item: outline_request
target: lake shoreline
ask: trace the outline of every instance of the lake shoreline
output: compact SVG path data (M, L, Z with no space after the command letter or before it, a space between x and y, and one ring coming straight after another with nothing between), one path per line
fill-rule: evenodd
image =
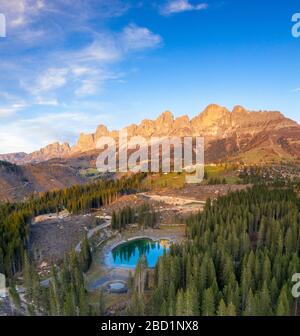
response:
M164 240L165 239L170 241L173 243L179 243L185 240L185 227L168 227L164 226L163 228L155 229L149 229L141 230L134 228L130 228L107 240L99 249L94 252L92 265L86 275L87 283L87 287L89 291L94 291L105 287L110 281L127 281L130 273L135 271L133 267L125 268L113 267L106 264L105 259L108 254L115 248L123 243L143 238L150 239L154 241Z

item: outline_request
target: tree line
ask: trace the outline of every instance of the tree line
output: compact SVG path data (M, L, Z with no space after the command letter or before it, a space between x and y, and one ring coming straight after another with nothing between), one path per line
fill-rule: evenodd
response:
M292 188L281 188L259 185L247 190L231 193L212 202L208 200L203 212L190 217L187 222L187 242L180 245L172 245L169 253L161 257L155 269L153 292L150 298L145 299L142 293L139 297L139 307L145 307L138 313L146 315L229 316L244 315L248 316L289 315L298 315L297 304L291 293L292 284L291 280L294 273L299 273L300 267L300 227L299 204L297 197Z
M126 228L129 224L133 224L137 223L140 228L147 228L149 227L154 228L157 224L157 214L153 208L149 204L145 203L135 208L128 206L123 208L118 211L113 211L111 224L113 229L116 230L121 231Z
M4 273L9 278L22 269L24 256L29 246L30 230L30 225L33 217L43 214L50 213L54 213L66 209L73 214L78 214L87 212L94 208L100 208L101 206L109 204L115 200L121 195L133 193L140 189L142 179L144 178L144 174L139 174L129 177L125 177L117 180L99 181L85 185L79 185L61 190L48 192L39 195L38 197L32 196L26 201L18 203L4 203L0 204L0 273Z
M64 259L60 267L52 265L50 278L48 279L48 283L42 283L34 261L26 254L24 257L23 279L24 281L26 314L31 315L56 316L80 316L103 315L105 312L105 304L104 293L100 291L98 304L93 307L89 304L88 295L85 286L84 273L89 268L92 258L89 243L86 237L82 243L80 254L73 251L65 255ZM22 302L14 282L12 281L10 285L10 296L16 308L20 309Z

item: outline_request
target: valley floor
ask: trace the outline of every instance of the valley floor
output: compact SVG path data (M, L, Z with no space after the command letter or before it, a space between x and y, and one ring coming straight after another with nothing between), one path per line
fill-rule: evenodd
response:
M145 193L123 196L111 204L89 214L75 216L68 213L54 214L37 217L31 227L31 246L34 257L38 264L40 276L47 281L49 277L51 263L60 263L65 253L80 248L80 242L87 233L93 249L93 262L86 276L86 287L89 292L89 303L97 305L100 292L104 288L109 315L123 314L129 297L126 293L115 294L107 291L107 284L117 281L127 284L130 271L134 273L134 269L117 268L106 265L105 258L115 246L125 241L136 238L149 238L153 240L164 239L180 243L185 239L186 228L184 223L187 216L203 210L207 198L214 199L229 192L245 189L245 185L188 185L177 190L167 188ZM140 229L135 225L131 225L121 233L111 230L109 217L115 212L127 206L136 207L146 202L150 204L158 214L158 229ZM93 231L93 236L89 235Z

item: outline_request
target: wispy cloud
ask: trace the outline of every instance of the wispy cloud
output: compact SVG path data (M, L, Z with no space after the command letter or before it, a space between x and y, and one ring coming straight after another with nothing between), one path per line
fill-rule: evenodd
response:
M10 117L11 116L15 114L18 110L18 109L13 107L13 106L9 107L0 108L0 118Z
M56 141L73 141L77 138L79 133L83 131L87 131L95 128L95 126L99 120L106 122L109 118L107 115L99 113L92 114L81 112L64 112L62 113L49 113L26 119L22 118L12 121L5 125L0 125L0 153L21 152L31 152ZM60 128L56 126L60 124Z
M59 106L59 102L58 100L54 98L55 99L46 99L43 97L37 97L36 101L33 103L37 105L52 106Z
M16 80L11 87L18 91L23 90L32 95L35 101L38 97L41 102L59 99L54 93L65 87L81 96L96 94L103 88L105 81L119 80L121 76L119 71L113 70L112 65L124 60L129 53L139 52L162 45L162 39L160 35L153 33L150 29L133 24L129 24L118 32L112 31L104 26L100 29L94 26L94 20L101 20L103 25L105 20L123 15L131 8L140 4L138 0L127 1L121 0L79 0L75 2L71 0L54 0L50 1L40 0L0 0L0 9L7 16L10 38L3 41L3 50L11 55L0 64L0 70L4 77L10 67L10 81ZM83 43L75 43L76 47L66 48L65 43L68 39L69 34L83 38ZM28 54L28 48L35 48L39 51ZM49 100L42 96L53 93ZM20 57L25 51L25 56L20 64ZM5 88L9 85L5 82Z
M120 35L120 41L125 51L134 51L147 49L156 47L162 44L162 37L159 35L152 32L147 28L138 26L134 24L131 24L125 27Z
M5 118L10 117L14 115L19 111L26 107L26 105L24 104L18 103L14 103L16 104L11 104L10 106L2 107L0 107L0 118Z
M191 1L187 0L169 0L165 5L161 7L161 11L160 11L162 15L168 15L189 11L199 11L204 10L208 8L208 4L206 3L201 3L193 4Z
M35 17L39 15L39 13L45 9L45 0L12 0L8 1L2 0L0 2L1 7L1 11L5 14L8 20L7 21L8 26L14 28L23 27L27 25L33 21Z
M8 24L11 28L15 29L21 27L29 26L37 22L41 17L41 15L52 15L52 17L56 22L63 18L68 18L69 24L76 21L79 26L91 18L101 16L102 19L116 17L123 15L134 5L129 2L121 0L92 0L88 1L84 0L63 0L65 1L57 0L8 0L0 0L0 5L1 11L6 15Z
M21 80L22 86L27 91L33 95L41 97L43 94L54 93L64 88L71 90L77 95L82 97L97 94L103 89L105 82L118 80L124 77L124 73L113 70L112 65L122 61L130 54L143 51L161 46L164 41L161 36L152 32L148 28L138 26L134 24L129 24L119 32L113 33L109 32L97 34L92 42L88 45L74 51L58 51L48 55L48 59L44 65L45 69L38 69L38 75L34 71L26 78ZM62 67L53 67L58 64ZM51 67L47 68L50 63Z
M36 82L36 86L33 91L40 93L41 92L47 92L61 87L65 85L67 82L68 69L62 68L51 68L46 70L43 74L39 76Z
M163 45L163 40L161 36L147 27L123 21L117 30L110 27L109 20L125 15L131 8L140 6L140 0L35 0L0 0L0 11L6 15L8 24L8 38L1 41L0 88L0 120L4 122L0 126L0 152L17 151L30 151L53 141L73 140L80 132L95 126L102 119L92 117L99 114L98 109L80 109L85 102L96 100L98 106L109 83L113 82L118 83L131 73L126 67L126 60L137 54L141 54ZM57 120L61 127L57 129Z

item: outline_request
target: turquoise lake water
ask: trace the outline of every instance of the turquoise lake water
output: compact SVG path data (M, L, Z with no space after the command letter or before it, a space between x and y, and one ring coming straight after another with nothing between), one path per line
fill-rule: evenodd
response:
M134 268L142 255L145 255L148 263L149 267L154 268L160 256L162 256L169 248L169 243L164 240L162 241L153 241L149 239L137 239L122 244L113 249L109 254L106 261L107 264L113 267L119 267Z

